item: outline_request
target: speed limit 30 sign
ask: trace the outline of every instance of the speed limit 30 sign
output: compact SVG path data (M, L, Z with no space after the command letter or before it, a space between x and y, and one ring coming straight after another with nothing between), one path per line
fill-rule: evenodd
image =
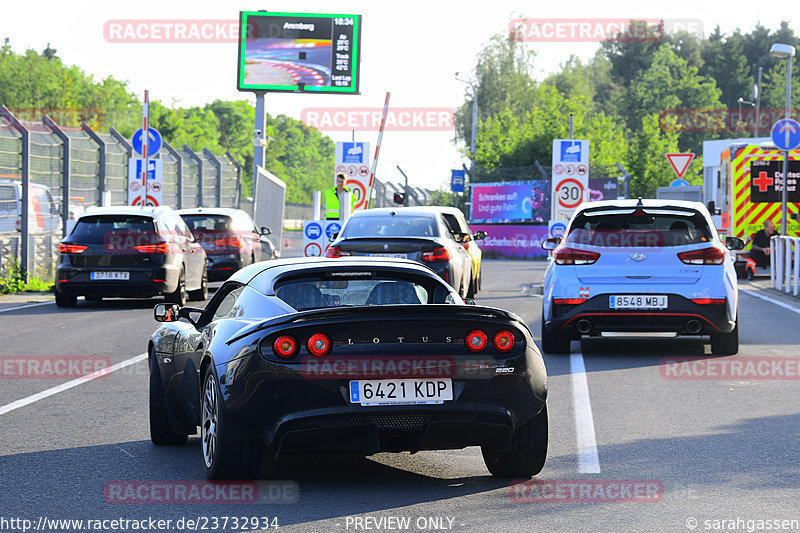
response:
M551 194L553 199L552 206L551 220L558 221L565 221L569 219L574 211L584 200L588 200L589 140L563 139L554 139L553 143L552 164L552 185Z
M559 209L575 209L583 200L585 189L582 183L576 179L572 178L567 178L560 181L556 186L556 195Z

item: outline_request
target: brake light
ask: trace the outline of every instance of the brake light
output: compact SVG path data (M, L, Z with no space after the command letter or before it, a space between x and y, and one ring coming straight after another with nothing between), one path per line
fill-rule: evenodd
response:
M559 305L576 305L584 303L587 300L584 298L565 298L561 299L554 299L552 304Z
M503 353L507 352L513 349L515 345L515 338L514 334L510 331L506 330L501 330L495 334L493 341L493 345L496 350Z
M587 265L595 263L600 258L600 253L585 250L581 250L565 247L561 247L553 250L553 257L556 264L561 265Z
M698 298L696 299L691 299L691 301L697 304L704 305L721 305L726 303L726 299L722 298L723 299L705 298Z
M299 345L294 337L287 335L277 337L273 344L273 352L279 357L283 359L290 359L295 356L299 349Z
M486 334L480 330L476 329L470 331L467 335L465 339L465 344L468 349L473 352L478 352L483 351L486 347L488 343L488 338Z
M438 246L431 251L427 251L423 253L422 257L422 261L427 262L442 262L451 260L451 256L449 252L446 248L441 246Z
M168 250L168 244L165 242L156 244L141 245L135 246L136 250L141 253L159 253L166 254Z
M83 245L63 244L59 244L58 247L59 253L64 254L79 254L84 252L88 247Z
M468 241L464 243L463 244L464 248L467 250L469 250L470 244L470 242Z
M218 239L214 241L215 246L220 247L232 247L241 248L245 245L243 241L239 236L235 236L230 238Z
M683 252L677 254L678 258L685 264L702 265L718 265L724 263L725 253L723 249L716 247L711 247L702 249Z
M326 335L318 332L310 337L307 343L307 348L311 354L317 357L322 357L328 354L331 350L332 344L330 338Z
M329 246L326 252L326 257L331 258L338 258L344 256L349 256L352 254L348 251L343 251L337 246Z

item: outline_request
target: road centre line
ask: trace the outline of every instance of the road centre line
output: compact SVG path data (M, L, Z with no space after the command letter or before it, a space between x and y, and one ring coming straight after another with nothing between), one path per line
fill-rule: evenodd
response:
M747 289L741 289L740 287L739 291L749 295L769 302L794 312L800 314L800 309L794 307L788 304L757 293L757 292Z
M24 306L20 306L4 309L0 309L0 313L29 308L44 305L50 304L54 304L53 300L46 302L41 302L23 305Z
M115 371L137 363L147 358L146 352L111 366L61 384L51 388L21 399L0 407L0 416L38 401L83 384L100 377L103 377Z
M599 461L595 431L584 362L582 352L570 352L570 370L572 382L574 415L575 419L578 455L578 467L580 473L601 473Z

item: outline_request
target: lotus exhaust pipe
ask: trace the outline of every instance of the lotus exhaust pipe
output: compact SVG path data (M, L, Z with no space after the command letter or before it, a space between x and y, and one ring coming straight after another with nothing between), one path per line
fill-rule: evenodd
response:
M587 334L592 329L592 325L590 321L586 319L581 319L577 321L576 326L577 331L582 334Z
M686 329L688 333L694 334L699 333L702 327L700 321L695 319L687 321L686 325Z

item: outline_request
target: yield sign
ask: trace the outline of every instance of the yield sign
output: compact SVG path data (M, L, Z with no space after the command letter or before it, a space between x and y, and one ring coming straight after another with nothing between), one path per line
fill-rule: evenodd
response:
M682 178L696 154L692 153L667 153L666 156L670 163L678 178Z

